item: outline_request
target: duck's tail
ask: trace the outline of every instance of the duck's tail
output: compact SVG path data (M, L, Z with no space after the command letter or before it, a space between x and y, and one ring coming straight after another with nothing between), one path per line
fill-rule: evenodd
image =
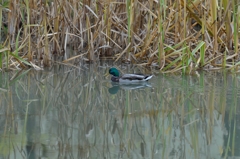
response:
M145 81L146 81L150 80L153 76L154 75L150 75L145 77Z

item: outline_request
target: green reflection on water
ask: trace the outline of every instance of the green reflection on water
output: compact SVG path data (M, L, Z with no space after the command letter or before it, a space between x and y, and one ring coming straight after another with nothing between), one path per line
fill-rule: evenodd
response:
M224 73L200 73L192 76L172 75L155 75L152 80L145 84L137 85L119 85L110 82L110 77L103 76L109 69L102 67L97 68L93 67L83 69L79 69L57 66L47 71L26 71L2 73L0 77L0 87L1 129L0 156L12 158L35 158L39 157L56 158L178 158L226 158L230 156L240 156L238 149L239 115L239 78L234 75L228 75Z

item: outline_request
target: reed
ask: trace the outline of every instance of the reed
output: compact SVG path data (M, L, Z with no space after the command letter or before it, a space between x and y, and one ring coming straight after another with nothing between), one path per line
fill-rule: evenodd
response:
M1 44L2 48L6 47L13 52L18 49L18 54L21 58L25 58L39 67L50 66L54 61L52 57L65 55L65 62L73 62L80 58L84 61L92 62L107 58L117 61L156 67L163 72L183 71L183 73L189 73L197 69L218 69L222 68L224 59L223 53L226 52L226 69L233 68L237 68L239 45L239 2L236 0L228 0L212 1L208 0L202 1L173 0L169 1L162 0L138 1L127 0L123 1L104 0L104 1L93 0L89 1L68 1L64 0L39 3L34 0L26 0L22 1L10 0L1 5L0 13L1 29L0 37L2 38ZM7 53L0 58L4 68L14 67L12 57ZM77 50L75 55L67 55L66 51L67 47ZM17 35L19 44L15 45L16 40ZM20 49L16 46L26 46ZM169 48L175 48L176 50L169 50ZM3 42L7 40L8 44ZM6 28L7 32L3 30Z
M233 31L234 47L234 52L237 57L239 52L238 50L239 50L238 46L239 48L239 35L238 37L239 31L239 19L240 15L239 17L240 9L240 3L238 1L234 0L233 0L232 4L233 2Z

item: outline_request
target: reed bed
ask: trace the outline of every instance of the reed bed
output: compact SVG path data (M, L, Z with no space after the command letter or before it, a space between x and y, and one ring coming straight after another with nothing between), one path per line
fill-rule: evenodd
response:
M91 62L95 62L102 59L109 59L119 62L137 64L148 67L153 66L164 72L182 71L184 73L189 73L193 70L200 69L214 69L227 68L233 70L238 70L239 60L239 45L240 3L236 0L223 0L213 1L207 0L203 1L199 0L192 1L180 0L151 0L147 1L137 0L85 0L81 1L73 0L52 0L48 1L26 0L21 1L15 0L2 0L0 8L0 25L1 29L0 36L1 41L0 46L0 67L17 69L31 67L38 69L52 64L54 57L64 57L60 60L65 63L72 64L77 61L80 62L86 61ZM75 51L74 54L68 54L66 51L68 46Z

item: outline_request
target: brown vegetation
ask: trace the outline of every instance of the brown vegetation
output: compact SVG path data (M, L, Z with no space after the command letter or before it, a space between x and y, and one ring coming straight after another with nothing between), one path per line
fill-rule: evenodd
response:
M73 0L68 1L64 0L41 1L33 0L27 0L23 1L15 0L11 0L1 6L0 17L2 24L1 37L2 41L0 51L1 68L7 68L11 67L16 68L28 65L36 67L49 66L54 56L60 56L65 55L64 62L70 63L74 60L81 58L93 62L102 58L106 58L124 62L149 66L155 66L164 72L181 71L188 73L195 69L202 68L206 69L229 68L236 68L239 64L239 41L240 5L237 0L210 1L202 1L198 0L194 1L178 0L152 0L148 1L138 0L85 0L81 1ZM67 55L66 49L68 46L77 51L72 55Z

